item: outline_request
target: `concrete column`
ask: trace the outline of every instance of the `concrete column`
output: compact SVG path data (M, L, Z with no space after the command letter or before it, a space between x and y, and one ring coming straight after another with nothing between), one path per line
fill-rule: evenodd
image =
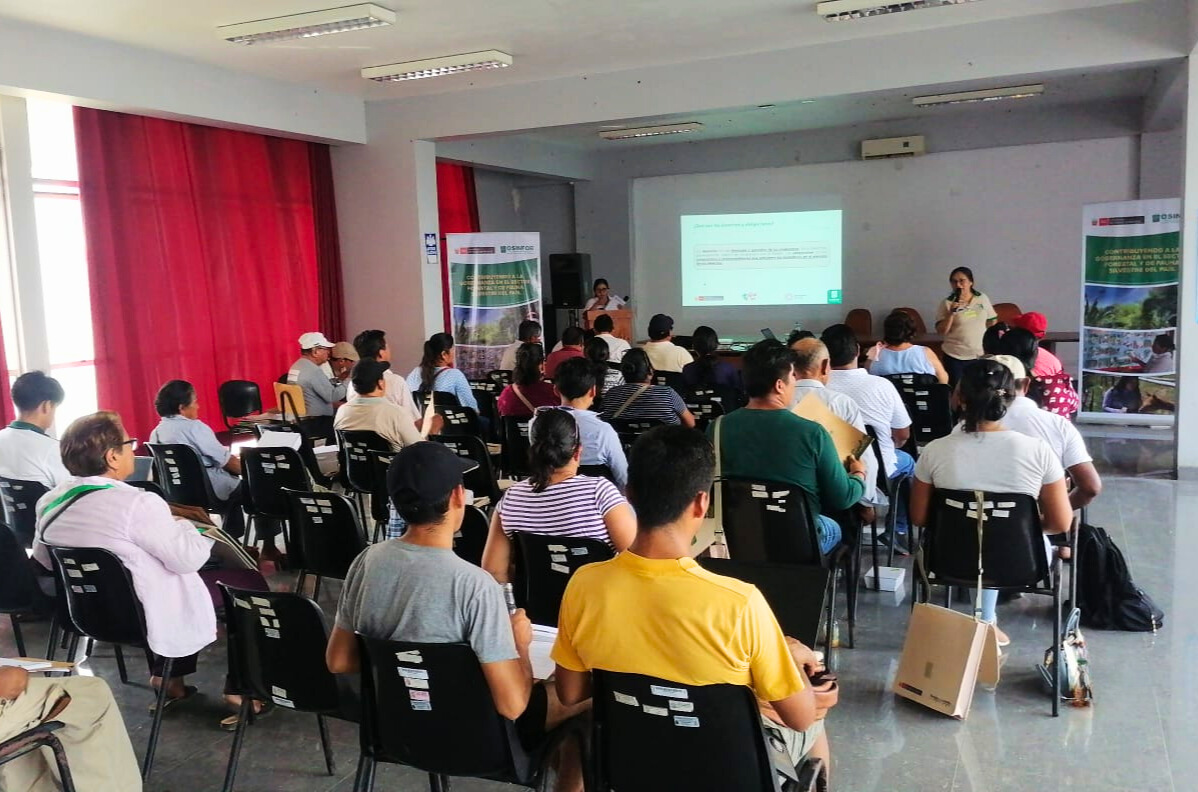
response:
M1198 477L1198 62L1197 49L1191 52L1188 62L1188 83L1186 93L1183 220L1182 231L1180 300L1177 337L1178 387L1177 419L1175 425L1178 469L1181 477Z

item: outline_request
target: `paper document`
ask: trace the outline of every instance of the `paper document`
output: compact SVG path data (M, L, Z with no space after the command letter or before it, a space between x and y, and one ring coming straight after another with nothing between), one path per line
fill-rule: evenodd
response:
M14 658L0 658L0 667L14 667L21 668L27 671L37 671L48 670L54 667L50 661L33 660L29 660Z
M860 431L833 413L817 393L812 392L802 399L792 410L796 415L819 424L827 430L832 439L839 458L843 461L849 455L859 458L868 449L871 439L869 435Z
M533 678L539 680L548 679L553 673L555 669L555 662L549 657L557 636L558 628L539 625L533 625L533 634L529 652L533 670Z
M302 438L299 433L293 432L264 431L259 440L257 446L262 448L271 447L284 447L299 450L302 443Z
M421 428L421 435L422 439L427 440L431 431L433 422L433 418L436 414L435 405L435 394L429 393L426 400L426 404L423 416Z

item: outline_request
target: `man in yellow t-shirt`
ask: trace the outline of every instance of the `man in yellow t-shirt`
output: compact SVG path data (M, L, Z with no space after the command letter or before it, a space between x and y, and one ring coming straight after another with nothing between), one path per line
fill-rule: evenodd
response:
M662 426L643 435L634 447L629 467L627 496L638 516L638 534L630 548L612 560L583 566L574 574L565 591L559 615L558 637L552 652L559 698L568 705L591 697L591 669L647 675L688 685L739 684L751 687L762 704L763 722L773 738L783 743L796 765L808 753L830 765L827 742L806 675L820 664L810 649L784 635L762 594L753 585L705 571L689 557L689 548L707 513L715 463L712 445L700 434L680 426Z

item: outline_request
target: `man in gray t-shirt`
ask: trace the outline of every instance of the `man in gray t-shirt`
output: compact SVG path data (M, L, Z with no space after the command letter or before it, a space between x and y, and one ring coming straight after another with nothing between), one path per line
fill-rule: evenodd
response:
M336 402L345 401L347 389L346 380L335 383L321 367L329 360L330 352L334 345L325 338L322 333L310 332L302 335L299 339L301 350L301 356L291 367L287 375L287 383L299 386L303 392L305 412L308 416L319 417L330 417L334 415Z

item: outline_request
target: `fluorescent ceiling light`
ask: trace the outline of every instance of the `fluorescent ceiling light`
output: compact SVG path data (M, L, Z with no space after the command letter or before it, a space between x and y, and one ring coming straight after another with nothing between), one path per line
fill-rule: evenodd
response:
M400 81L435 77L476 70L503 68L513 65L512 56L496 50L478 52L364 68L361 71L361 77L379 82Z
M394 24L395 13L372 3L353 5L217 27L218 36L230 42L249 45L319 36Z
M817 12L829 21L838 21L856 19L886 14L974 2L978 0L897 0L889 2L885 0L828 0L817 5Z
M1031 84L1025 85L968 91L914 97L912 101L916 107L923 107L993 101L1007 99L1027 98L1042 95L1045 89L1044 84Z
M601 138L608 140L621 140L694 132L703 128L703 124L696 122L686 122L677 124L663 125L615 130L605 130L598 133Z

